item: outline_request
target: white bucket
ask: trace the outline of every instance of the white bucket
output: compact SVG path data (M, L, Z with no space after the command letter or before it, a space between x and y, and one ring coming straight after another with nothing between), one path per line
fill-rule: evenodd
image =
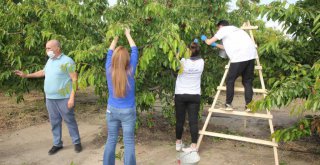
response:
M198 164L200 160L200 156L199 156L198 152L194 152L196 151L192 152L180 152L177 157L177 159L178 165L196 165Z
M219 55L220 57L225 59L229 57L228 56L225 50L221 49L219 51Z

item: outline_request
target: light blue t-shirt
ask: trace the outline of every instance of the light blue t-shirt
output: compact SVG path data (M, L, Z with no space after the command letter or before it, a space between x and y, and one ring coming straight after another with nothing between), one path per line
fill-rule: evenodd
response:
M60 99L69 98L72 90L72 81L69 75L69 72L74 72L75 70L75 64L73 60L69 57L63 54L61 54L58 58L54 59L49 58L45 66L44 71L45 74L44 89L46 96L46 98L51 99Z

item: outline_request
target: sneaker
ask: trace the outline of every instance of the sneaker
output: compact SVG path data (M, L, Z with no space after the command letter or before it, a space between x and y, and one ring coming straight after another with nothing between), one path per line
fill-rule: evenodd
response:
M245 112L252 112L252 110L246 106L245 107Z
M48 154L51 155L52 155L56 153L61 149L64 147L62 146L60 147L54 146L49 150Z
M184 146L181 140L181 143L176 143L176 151L181 151L181 150Z
M79 144L75 144L74 149L76 153L78 153L82 151L82 146L80 142Z
M225 104L225 110L228 111L233 111L233 108L231 104Z
M185 152L197 152L198 151L197 148L193 147L189 146L191 147L186 148L182 148L182 151Z

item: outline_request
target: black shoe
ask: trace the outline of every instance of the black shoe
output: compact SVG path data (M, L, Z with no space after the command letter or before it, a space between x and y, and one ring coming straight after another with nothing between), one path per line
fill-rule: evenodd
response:
M78 153L82 151L82 147L80 142L79 144L75 144L75 145L74 149L76 153Z
M48 154L51 155L52 155L56 153L61 149L64 147L62 146L60 147L54 146L49 150Z

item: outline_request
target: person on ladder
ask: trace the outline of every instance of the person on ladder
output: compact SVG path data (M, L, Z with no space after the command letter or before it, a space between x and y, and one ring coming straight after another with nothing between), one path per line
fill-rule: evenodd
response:
M225 110L233 110L232 103L234 95L234 87L235 81L241 74L242 78L242 83L244 87L245 91L245 103L246 101L245 111L249 112L251 111L247 106L252 100L253 95L253 91L252 84L254 77L254 71L255 59L257 56L257 51L254 43L251 39L249 35L243 30L237 27L230 25L228 21L224 20L220 20L217 25L218 31L213 37L209 39L204 35L201 36L201 40L207 44L225 50L230 60L230 65L228 73L226 80L226 97ZM218 40L222 40L223 45L215 43Z

